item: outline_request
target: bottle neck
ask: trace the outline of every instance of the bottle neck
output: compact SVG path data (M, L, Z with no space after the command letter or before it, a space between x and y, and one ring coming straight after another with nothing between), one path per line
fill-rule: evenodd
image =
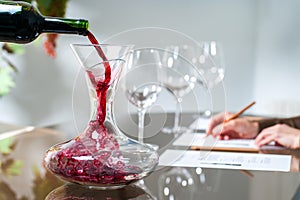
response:
M49 17L45 17L44 20L44 25L41 31L44 33L50 33L69 34L76 34L86 36L88 33L88 24L89 24L87 20L79 19L73 19L59 18Z

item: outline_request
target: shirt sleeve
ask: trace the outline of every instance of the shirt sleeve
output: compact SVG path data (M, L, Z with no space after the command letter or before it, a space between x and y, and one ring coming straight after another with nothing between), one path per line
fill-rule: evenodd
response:
M297 117L285 118L272 118L262 119L258 121L259 128L259 132L260 132L264 129L271 126L278 124L285 124L290 126L294 128L300 129L300 116L295 116Z

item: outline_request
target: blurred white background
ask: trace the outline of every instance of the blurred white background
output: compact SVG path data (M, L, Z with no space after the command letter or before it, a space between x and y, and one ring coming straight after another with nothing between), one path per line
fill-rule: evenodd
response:
M236 111L255 99L258 103L251 109L251 113L267 115L286 116L300 114L300 87L298 87L300 70L300 24L298 13L300 6L300 1L296 0L222 0L167 0L163 1L155 0L133 0L129 1L113 0L108 1L98 0L70 0L68 6L66 17L88 19L90 23L90 29L100 41L104 41L111 36L127 30L145 27L160 27L178 31L198 41L216 40L222 43L226 62L224 85L220 84L213 90L213 105L214 111ZM89 108L86 90L82 71L77 78L80 67L69 45L73 43L89 43L86 37L60 35L57 50L58 55L56 60L46 56L40 44L32 44L26 45L26 54L21 56L15 55L11 58L20 71L15 77L16 86L10 94L0 99L0 121L17 124L44 126L56 124L64 131L74 133L75 126L73 119L72 101L74 100L75 110L75 117L79 129L83 129L87 122ZM173 97L168 94L162 94L158 103L163 107L164 111L174 111L175 105ZM194 102L195 94L184 98L182 107L184 111L191 112L196 111ZM122 112L130 110L130 105L127 109L123 104L117 104L117 120L125 120ZM157 42L160 38L144 38L148 41ZM75 85L74 99L72 95L74 85ZM125 43L132 41L121 41Z

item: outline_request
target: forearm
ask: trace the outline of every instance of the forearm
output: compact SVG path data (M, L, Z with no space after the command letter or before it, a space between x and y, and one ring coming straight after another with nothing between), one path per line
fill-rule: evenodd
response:
M278 124L285 124L291 127L295 128L300 129L300 116L295 116L297 117L285 118L275 118L261 119L257 121L259 127L258 132L260 132L265 128Z

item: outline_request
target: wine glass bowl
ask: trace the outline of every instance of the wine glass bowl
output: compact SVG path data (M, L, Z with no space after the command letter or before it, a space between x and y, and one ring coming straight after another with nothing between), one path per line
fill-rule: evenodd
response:
M133 91L129 91L129 90L126 91L126 95L129 101L134 105L139 108L146 109L155 103L158 97L161 90L161 88L159 85L155 84L146 84L144 85L143 85Z
M200 76L197 78L197 82L210 94L217 84L223 81L224 77L225 69L225 62L223 48L220 42L212 41L202 41L199 46L193 46L195 50L194 49L194 54L191 59L193 63L197 68L199 72ZM201 117L207 118L211 117L212 113L212 109L210 104L210 107L205 108L202 113Z
M197 70L190 61L185 58L186 56L191 54L190 49L185 46L181 47L177 46L170 46L165 49L162 58L162 68L160 74L160 80L161 84L175 96L176 102L176 106L174 122L174 127L165 127L162 131L166 133L181 133L187 130L187 128L180 126L180 105L183 99L183 97L193 90L198 77Z
M207 89L211 89L219 83L224 79L225 67L225 65L223 49L222 45L218 42L214 41L205 41L207 42L202 42L201 48L197 48L197 55L194 56L198 59L193 60L195 65L198 69L204 80L202 83Z
M194 87L195 79L190 77L187 75L183 76L180 74L176 72L170 71L172 72L167 72L169 77L166 78L166 80L163 80L162 83L167 89L175 95L177 99L181 102L182 98L191 91ZM174 75L169 75L172 74Z

